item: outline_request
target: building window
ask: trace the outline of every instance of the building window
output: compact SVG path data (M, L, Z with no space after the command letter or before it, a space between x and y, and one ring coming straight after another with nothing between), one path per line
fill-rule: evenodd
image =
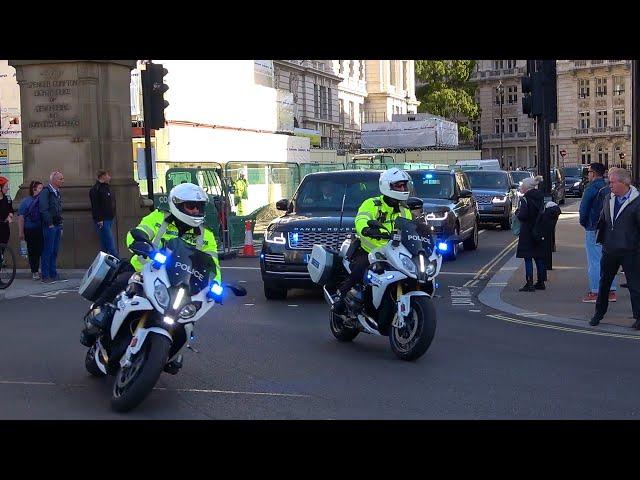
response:
M604 111L597 111L596 114L596 124L597 128L606 128L607 126L607 112L606 110Z
M584 144L581 148L581 162L584 166L591 163L591 151L589 146Z
M614 110L614 127L623 127L625 124L625 113L624 109L617 109L619 110Z
M360 65L360 74L359 76L360 80L364 80L365 78L365 60L361 60L359 61Z
M590 112L580 112L579 115L579 128L583 129L587 129L590 128Z
M607 79L605 78L596 78L596 97L603 97L607 95Z
M626 163L625 159L621 158L622 150L622 145L619 144L614 146L614 157L613 159L615 163L618 167L626 168Z
M606 166L608 165L608 152L606 151L604 146L600 145L597 149L598 159L598 161Z
M513 118L508 118L508 132L511 133L517 133L518 131L518 122L517 124L518 118L516 117L511 117Z
M537 135L537 122L535 119L531 122L532 126L532 133L535 135Z
M344 65L345 61L343 60L339 60L339 74L343 74L344 72Z
M580 79L579 82L579 92L578 94L579 98L588 98L590 94L589 85L589 79Z
M332 102L332 92L331 88L328 88L328 117L330 121L333 121Z
M403 68L403 89L408 92L408 61L404 61L402 62Z
M349 104L349 113L350 123L352 126L355 122L355 106L354 102L350 101Z
M613 79L613 95L616 96L620 96L624 94L625 90L625 81L624 77L614 76Z
M344 106L344 101L343 99L339 99L339 119L340 123L344 124L345 117Z
M498 134L504 132L504 120L503 118L501 123L501 119L497 118L499 119L494 119L494 133Z
M504 102L504 92L501 96L496 87L495 104L496 105L500 105L502 101L503 104Z
M504 61L502 60L494 60L494 70L499 70L504 68Z
M319 118L320 114L320 110L319 91L319 86L316 84L314 84L314 114L315 118Z
M507 60L507 68L509 69L516 68L516 60Z
M517 97L517 92L518 88L515 84L514 86L511 86L507 87L508 95L508 103L510 104L514 104L518 102Z
M390 84L394 86L396 86L396 63L398 63L394 60L390 60L389 62L390 68Z

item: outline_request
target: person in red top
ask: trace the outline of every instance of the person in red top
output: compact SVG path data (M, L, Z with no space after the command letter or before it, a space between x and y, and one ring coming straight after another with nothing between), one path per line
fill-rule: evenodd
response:
M9 240L10 232L9 224L13 221L14 210L12 205L12 201L8 193L9 191L9 181L6 177L0 176L0 244L7 244Z

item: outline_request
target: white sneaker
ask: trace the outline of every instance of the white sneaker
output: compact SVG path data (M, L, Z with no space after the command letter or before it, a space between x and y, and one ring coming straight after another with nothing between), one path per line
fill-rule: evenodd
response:
M40 273L38 272L32 274L32 279L35 281L39 281L41 278Z

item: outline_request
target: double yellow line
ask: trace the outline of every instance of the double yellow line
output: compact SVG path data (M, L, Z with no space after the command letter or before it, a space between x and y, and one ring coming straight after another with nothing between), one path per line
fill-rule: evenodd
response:
M478 283L478 281L485 278L487 274L491 271L494 266L499 262L517 245L518 239L516 238L494 257L485 265L481 267L472 279L466 282L463 286L467 287L474 286Z

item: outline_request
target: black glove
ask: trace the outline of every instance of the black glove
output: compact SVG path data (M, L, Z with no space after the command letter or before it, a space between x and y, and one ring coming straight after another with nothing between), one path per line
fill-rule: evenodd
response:
M362 231L362 235L375 239L383 239L381 230L377 228L365 227Z

